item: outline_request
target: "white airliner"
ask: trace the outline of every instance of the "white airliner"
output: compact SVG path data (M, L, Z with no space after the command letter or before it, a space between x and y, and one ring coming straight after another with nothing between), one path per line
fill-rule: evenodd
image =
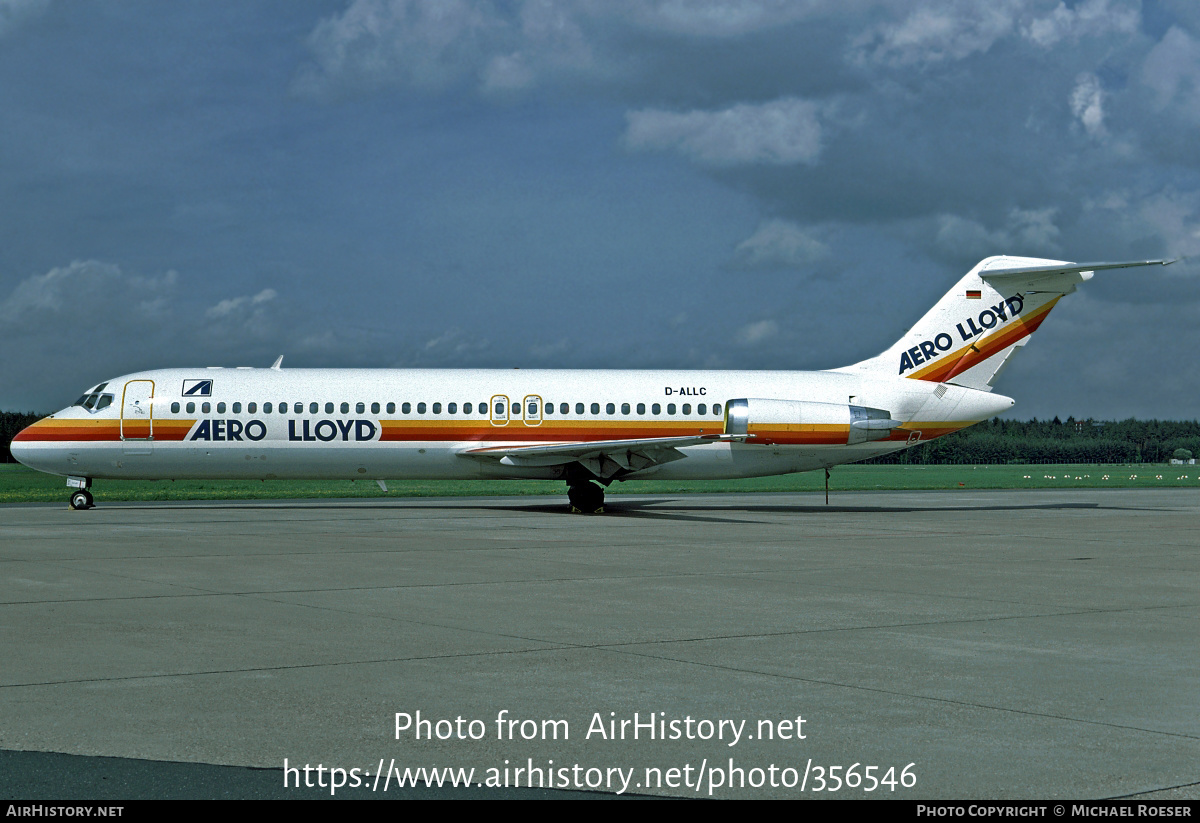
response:
M67 477L72 509L91 508L93 479L308 478L374 479L386 490L385 479L517 478L565 480L574 511L600 512L608 484L628 478L711 479L775 475L820 469L885 454L964 428L1009 409L1015 401L991 392L999 373L1057 303L1096 270L1166 264L1166 260L1081 264L1032 258L990 257L976 266L894 345L875 358L828 371L424 370L336 369L212 368L154 370L113 378L90 389L73 405L20 431L10 446L14 457L31 468Z

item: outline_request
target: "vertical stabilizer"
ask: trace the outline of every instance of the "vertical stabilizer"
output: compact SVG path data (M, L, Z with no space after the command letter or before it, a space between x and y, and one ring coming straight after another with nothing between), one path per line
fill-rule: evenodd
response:
M1091 278L1094 270L1165 264L1166 260L1083 264L1035 258L995 256L982 261L964 277L894 345L880 355L837 371L871 372L990 391L1001 372L1062 297L1074 291L1077 285Z

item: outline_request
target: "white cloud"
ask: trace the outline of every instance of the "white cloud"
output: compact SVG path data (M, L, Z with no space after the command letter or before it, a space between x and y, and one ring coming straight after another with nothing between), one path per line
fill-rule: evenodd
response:
M393 85L435 91L460 83L474 85L486 92L514 91L532 86L548 76L589 71L594 65L593 49L576 19L581 10L573 5L549 0L525 0L516 4L459 0L354 0L345 11L322 21L309 36L309 45L316 63L300 76L297 87L302 92L319 93L338 87Z
M435 91L463 82L485 92L513 92L574 76L609 77L623 75L638 58L618 45L646 33L674 38L726 39L787 25L838 8L832 0L510 0L353 0L345 10L321 21L307 38L314 61L297 79L297 91L319 94L345 87L392 85ZM617 44L616 50L605 52L603 46Z
M761 163L779 165L814 164L820 155L822 130L818 117L818 107L814 102L793 98L784 98L761 104L741 104L719 111L694 111L681 113L652 109L628 112L624 144L632 150L655 150L676 149L705 166L730 166Z
M903 13L902 19L876 25L851 42L850 55L858 64L872 62L891 66L928 65L944 61L961 60L974 54L987 52L1000 40L1017 34L1043 48L1049 48L1064 40L1078 41L1087 37L1099 37L1111 34L1130 35L1139 29L1142 17L1136 0L1086 0L1071 8L1061 1L1047 13L1045 0L993 0L986 2L971 0L936 1L917 4L903 2L894 5Z
M755 346L778 335L779 331L779 325L775 320L766 319L750 323L738 330L735 336L735 341L742 346Z
M642 28L684 35L707 37L732 37L789 24L837 6L828 0L659 0L653 3L637 0L615 3L610 0L592 6L619 10L620 14Z
M1022 0L994 0L982 3L971 0L959 0L955 2L926 2L913 7L906 3L899 6L907 11L906 16L897 22L883 23L869 29L851 44L851 58L860 63L873 62L894 66L937 63L946 60L959 60L975 53L987 52L997 40L1014 31L1016 17L1023 4Z
M1193 192L1183 192L1170 188L1146 198L1137 205L1135 222L1140 229L1162 238L1169 257L1193 257L1200 254L1200 194ZM1166 271L1172 274L1181 274L1195 271L1195 266L1175 264Z
M262 305L273 300L277 297L277 291L268 288L252 296L243 296L225 299L206 310L206 317L213 319L224 319L244 315L248 312L257 312Z
M1061 1L1049 14L1028 20L1022 27L1022 35L1045 49L1053 46L1065 39L1076 41L1084 37L1096 37L1114 33L1128 35L1135 33L1139 29L1141 21L1140 10L1136 2L1115 2L1111 0L1087 0L1070 9Z
M93 260L74 261L68 265L52 269L45 274L32 276L19 283L7 299L0 303L0 318L10 332L13 328L60 328L74 325L84 330L97 326L110 327L115 316L121 320L153 318L161 314L174 291L178 275L172 270L159 277L144 278L123 273L118 266Z
M0 37L4 36L21 24L39 14L43 13L50 5L50 0L0 0Z
M1180 112L1190 119L1200 122L1200 42L1180 28L1172 26L1146 57L1142 67L1141 82L1153 91L1153 105L1160 111L1169 107Z
M937 222L936 246L943 252L955 256L981 258L996 254L1052 254L1058 252L1060 231L1054 221L1058 209L1052 208L1029 210L1015 208L1010 211L1004 227L990 230L979 222L954 215L942 215Z
M1071 111L1079 120L1089 135L1095 138L1101 138L1105 136L1103 101L1104 95L1098 76L1091 73L1082 73L1078 78L1070 99Z
M777 267L802 268L828 255L829 247L814 235L812 231L786 220L772 219L761 224L753 235L740 243L736 248L732 264L739 268L772 268Z

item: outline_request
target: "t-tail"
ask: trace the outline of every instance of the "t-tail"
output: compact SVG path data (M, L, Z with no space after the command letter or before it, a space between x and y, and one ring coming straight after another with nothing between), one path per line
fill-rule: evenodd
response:
M1169 264L1163 260L1079 264L1038 258L995 256L981 261L896 343L882 354L837 371L871 372L939 383L950 383L977 390L991 391L1000 373L1027 342L1061 298L1073 292L1077 285L1090 279L1097 270Z

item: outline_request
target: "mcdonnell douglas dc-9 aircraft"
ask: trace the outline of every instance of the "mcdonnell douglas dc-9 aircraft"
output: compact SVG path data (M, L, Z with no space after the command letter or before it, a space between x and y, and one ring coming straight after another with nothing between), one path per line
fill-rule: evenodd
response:
M10 450L22 464L67 477L71 509L91 509L93 479L322 478L375 479L386 492L385 479L482 478L563 479L573 511L601 512L606 485L629 478L726 479L803 472L871 458L954 432L1011 408L1015 401L991 392L997 377L1057 303L1097 270L1167 264L1162 260L1089 264L1000 256L981 261L897 342L877 357L828 371L721 371L281 369L281 358L270 368L190 368L140 372L105 381L88 390L75 404L29 426L15 437Z

